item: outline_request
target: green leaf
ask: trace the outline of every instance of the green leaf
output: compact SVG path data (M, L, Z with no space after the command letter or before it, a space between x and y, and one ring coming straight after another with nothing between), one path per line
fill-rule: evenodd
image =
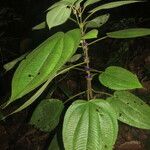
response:
M73 5L74 3L78 1L79 0L62 0L60 1L68 2Z
M146 129L150 129L150 107L139 98L132 94L126 91L116 91L114 95L114 97L108 98L108 100L113 107L116 111L118 114L118 118L120 121L135 127L140 128Z
M150 35L150 28L133 28L131 29L126 29L112 32L108 33L107 34L108 37L113 38L120 38L118 39L127 38L134 38L139 37L146 36Z
M117 117L115 112L109 104L108 102L100 99L95 99L97 100L92 100L88 101L78 100L71 105L67 111L65 115L63 126L63 139L65 150L94 150L102 150L106 149L108 150L112 150L112 149L117 137L118 129Z
M48 149L49 150L60 150L57 138L57 134L55 134L54 138L52 140Z
M129 71L123 68L115 66L111 66L107 68L106 67L105 73L104 71L101 75L100 73L99 79L102 84L107 87L114 90L126 90L138 88L142 88L142 86L140 82L138 80L137 76L132 73Z
M49 99L41 101L41 103L37 106L32 115L30 122L30 124L35 126L37 128L41 130L41 131L50 132L58 125L60 116L64 106L63 107L63 103L59 100L55 99Z
M102 1L100 0L86 0L85 4L84 2L84 7L86 7L97 2Z
M87 22L86 27L89 28L98 28L105 24L108 20L110 16L109 14L105 14L103 15L102 15L98 17L97 17L94 19Z
M68 62L71 62L72 63L77 61L83 56L80 54L76 54L72 57L71 58Z
M19 98L30 92L36 88L48 79L50 78L52 80L55 76L60 68L68 61L75 52L80 42L81 38L81 34L79 29L75 29L70 31L65 34L61 32L57 33L48 39L40 45L34 50L21 62L14 75L12 83L12 92L10 100L8 102L9 104Z
M12 69L17 63L26 57L28 53L25 53L25 54L17 58L10 62L9 62L3 66L6 71L8 71Z
M46 21L42 22L39 24L33 27L32 30L40 30L46 28L46 22L44 22Z
M59 6L58 6L54 8L47 13L46 19L49 29L51 29L51 28L62 24L66 22L70 16L71 12L71 8L69 8L65 5L61 5Z
M98 30L96 29L94 29L90 31L83 36L82 39L90 39L97 38L98 34Z
M114 8L125 5L138 2L142 2L141 1L133 0L129 0L131 1L127 0L129 1L122 0L124 1L119 1L107 3L97 7L90 11L92 13L94 13L101 10L109 9Z
M75 3L76 10L77 9L79 9L80 5L80 3L84 0L77 0Z

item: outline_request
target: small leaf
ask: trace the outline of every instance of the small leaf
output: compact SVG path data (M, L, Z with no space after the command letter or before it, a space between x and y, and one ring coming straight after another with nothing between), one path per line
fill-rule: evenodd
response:
M105 73L104 71L101 75L100 73L99 79L102 84L107 87L114 90L126 90L138 88L142 88L142 86L140 82L138 80L137 76L132 73L129 71L123 68L115 66L111 66L107 68L106 67Z
M48 149L49 150L60 150L57 138L57 134L55 134L54 138L52 140Z
M108 20L110 16L109 14L105 14L103 15L102 15L98 17L97 17L94 19L87 22L86 27L89 28L98 28L105 24Z
M81 2L85 0L77 0L75 4L76 9L79 9L80 5Z
M9 62L3 66L6 71L8 71L12 69L17 63L26 57L28 53L25 53L25 54L17 58L10 62Z
M33 27L32 30L40 30L46 28L46 22L45 21Z
M90 11L92 13L94 13L101 10L109 9L114 8L125 5L138 2L142 2L143 1L132 0L128 1L122 0L124 1L119 1L107 3L97 7Z
M102 1L100 0L86 0L85 4L84 2L84 7L86 7L97 2Z
M136 96L126 91L116 91L114 95L114 97L108 98L108 100L113 107L116 111L118 114L118 118L120 121L132 126L139 128L148 129L150 129L150 107L139 98Z
M133 28L131 29L126 29L112 32L108 33L107 34L108 37L112 38L116 38L120 39L125 38L134 38L139 37L146 36L150 35L150 28Z
M80 54L75 54L68 62L72 63L77 61L83 56Z
M65 149L66 150L95 150L102 150L106 149L108 150L112 150L112 149L117 137L118 129L117 117L115 112L109 104L109 103L105 101L100 99L95 99L97 100L92 100L88 101L78 100L71 105L67 111L65 115L63 126L63 138Z
M54 8L47 13L46 20L49 27L50 30L51 28L62 24L66 22L70 16L71 12L71 8L69 8L65 5L62 5L58 6Z
M63 103L59 100L55 99L49 99L41 101L41 103L37 106L32 115L30 122L30 124L35 126L37 128L41 130L41 131L50 132L58 125L60 116L64 106L63 107Z
M98 34L98 30L96 29L94 29L90 31L83 36L82 39L90 39L97 38Z

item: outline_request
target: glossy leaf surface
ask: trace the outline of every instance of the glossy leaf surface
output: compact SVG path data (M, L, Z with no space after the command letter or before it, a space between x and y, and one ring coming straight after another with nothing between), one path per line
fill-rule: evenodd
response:
M115 112L109 104L109 103L105 101L100 99L96 99L96 100L87 101L79 100L75 102L70 106L65 115L63 127L63 138L65 149L66 150L94 150L105 150L103 149L111 150L116 140L117 135L118 131L117 117Z
M112 32L108 33L107 34L108 37L112 38L116 38L120 39L125 38L133 38L146 36L150 35L150 28L134 28L130 29L126 29Z
M137 76L129 71L123 68L115 66L111 66L107 68L106 69L101 75L100 73L99 80L99 81L105 86L111 89L116 90L126 90L138 88L142 88L142 86L140 82L138 80Z
M50 132L58 125L60 116L63 109L63 107L64 107L62 102L56 99L49 99L41 101L41 103L37 106L32 115L30 122L31 125L33 125L37 128L41 130L41 131Z
M135 127L140 128L146 129L150 129L150 107L139 98L138 97L134 95L129 92L125 91L116 91L114 95L114 97L108 98L108 100L113 107L116 111L118 114L118 118L120 121Z

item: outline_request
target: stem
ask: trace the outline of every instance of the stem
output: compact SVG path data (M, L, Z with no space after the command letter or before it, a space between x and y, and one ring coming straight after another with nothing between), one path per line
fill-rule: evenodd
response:
M88 46L96 43L97 42L98 42L107 38L108 38L108 36L104 36L104 37L98 39L88 44Z
M113 96L113 95L106 92L98 91L94 91L96 90L92 89L93 92L99 94L101 94L109 96Z
M81 95L85 93L87 91L82 91L84 92L81 92L71 97L64 102L64 104L65 104L76 97Z

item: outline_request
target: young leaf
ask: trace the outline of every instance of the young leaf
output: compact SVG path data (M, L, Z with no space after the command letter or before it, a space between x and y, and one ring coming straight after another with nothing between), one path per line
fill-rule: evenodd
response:
M97 38L98 32L98 30L96 29L94 29L90 31L83 36L82 39L90 39Z
M97 2L102 1L100 0L86 0L85 4L84 2L84 7L86 7Z
M113 107L116 111L118 114L118 118L120 121L135 127L140 128L146 129L150 129L150 107L139 98L132 94L126 91L116 91L114 95L114 97L108 98L108 100Z
M48 149L49 150L60 150L57 138L57 134L55 134L54 138L52 140Z
M83 56L80 54L76 54L72 57L71 58L68 62L71 62L72 63L77 61Z
M80 3L84 0L77 0L75 3L76 10L77 9L79 9L80 5Z
M103 15L102 15L98 17L97 17L94 19L87 22L86 27L89 28L98 28L105 24L108 20L110 16L109 14L105 14Z
M97 7L90 11L90 13L94 13L101 10L109 9L114 8L125 5L138 2L142 2L141 1L133 0L129 0L131 1L127 0L129 1L122 0L124 1L119 1L107 3Z
M41 103L37 106L32 115L30 122L30 124L35 126L37 128L41 130L41 131L50 132L58 125L60 116L64 106L63 107L63 103L59 100L55 99L49 99L41 101Z
M107 68L106 68L105 72L101 73L99 77L99 81L105 86L111 89L116 90L126 90L138 88L142 88L142 86L140 82L138 80L137 76L132 73L129 71L123 68L115 66L111 66Z
M125 38L134 38L139 37L146 36L150 35L150 28L133 28L131 29L126 29L112 32L108 33L107 34L108 37L112 38L116 38L120 39Z
M33 27L32 30L40 30L46 28L46 22L45 21Z
M26 53L21 56L17 58L10 62L9 62L3 66L6 71L8 71L12 69L17 63L26 57L28 53Z
M87 101L79 100L75 102L70 106L65 115L63 126L63 138L65 150L94 150L102 150L106 149L108 150L112 150L114 143L115 143L118 131L117 117L115 112L109 104L109 103L105 101L100 99L96 99L96 100Z
M71 8L69 8L65 5L61 5L59 6L58 6L54 8L47 13L46 19L49 29L51 29L51 28L62 24L66 22L70 16L71 12Z

